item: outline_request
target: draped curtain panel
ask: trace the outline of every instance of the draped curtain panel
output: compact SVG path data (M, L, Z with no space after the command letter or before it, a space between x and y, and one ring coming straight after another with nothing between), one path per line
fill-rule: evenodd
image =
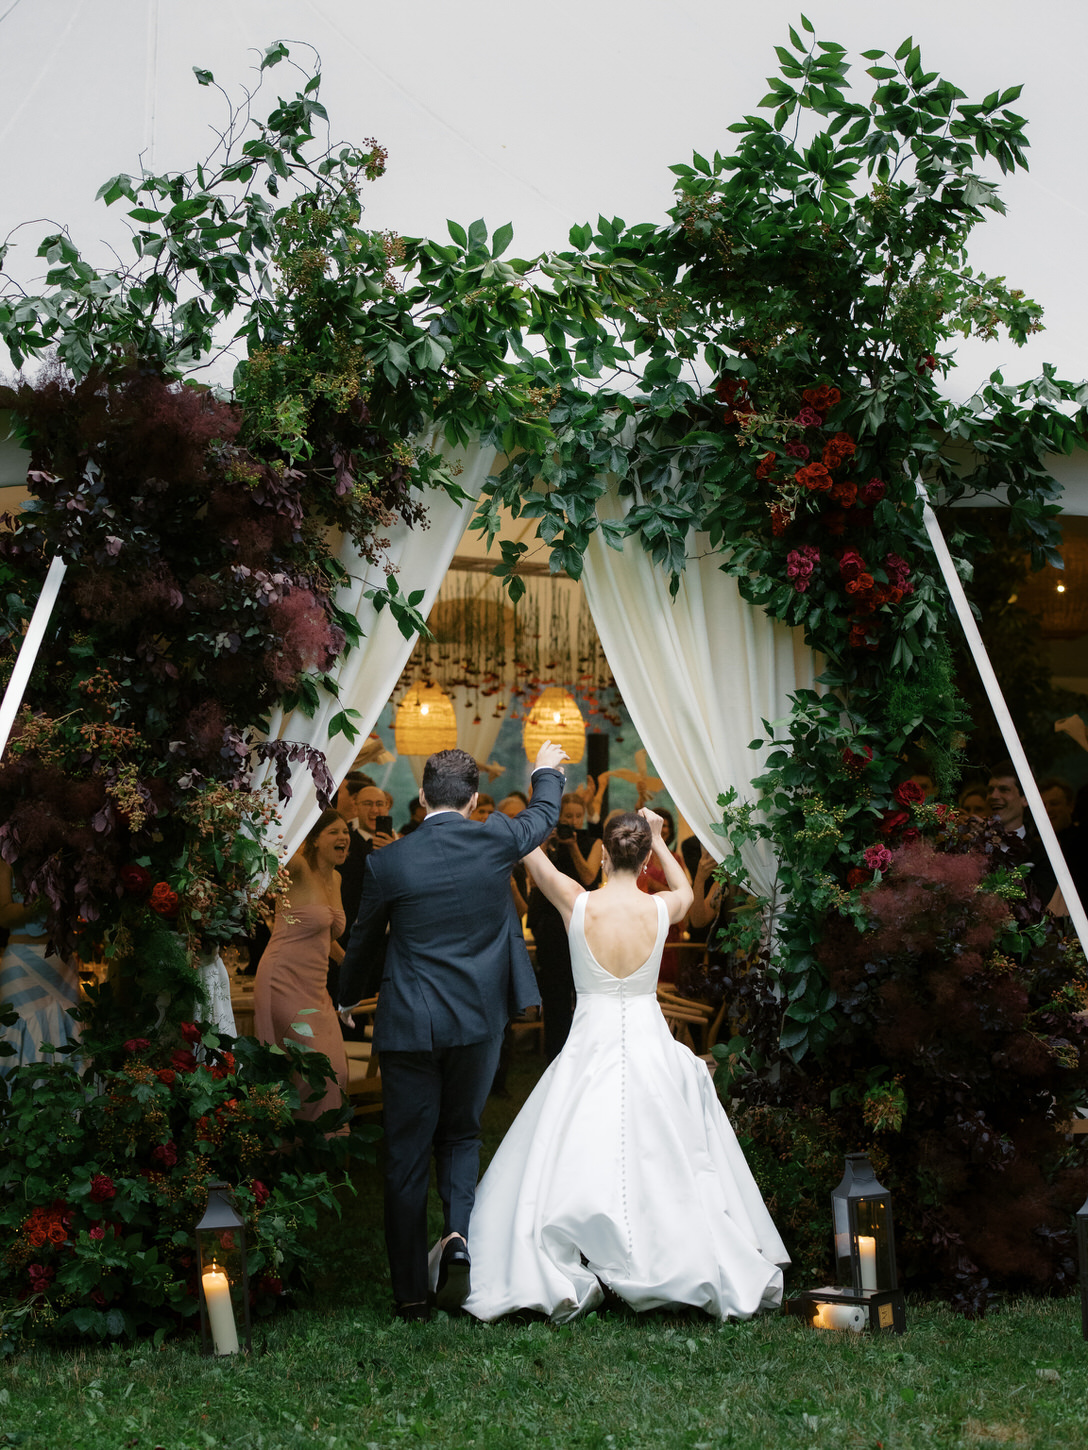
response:
M636 539L627 540L621 553L607 546L598 530L591 537L583 576L586 594L605 653L637 733L674 802L704 846L719 861L723 855L720 839L709 830L712 822L722 819L717 796L734 785L742 802L756 799L748 782L763 771L769 749L748 750L750 740L767 737L761 720L776 720L790 713L789 695L814 685L814 658L798 631L771 621L763 611L741 599L736 579L722 571L706 537L693 534L677 597L670 599L668 575L652 562ZM760 893L771 896L777 865L765 842L746 846L742 855L753 884ZM614 488L598 502L600 517L622 519L632 501L620 499Z
M345 538L337 556L352 577L339 593L336 603L362 620L365 636L332 672L340 690L338 701L322 691L321 703L312 720L299 711L274 712L269 724L269 738L308 743L324 752L334 783L343 779L393 691L418 637L405 638L387 609L376 615L364 594L382 580L379 571L362 559L350 539ZM427 500L428 526L424 531L399 524L389 531L388 558L397 569L397 585L404 596L422 588L426 594L418 609L426 618L472 513L474 502L495 458L495 448L474 446L459 450L433 441L426 443L463 468L456 481L470 496L470 501L459 505L438 489ZM286 860L299 848L320 812L313 780L304 762L292 766L292 798L281 806L282 854ZM330 720L346 706L361 712L353 722L360 734L352 743L343 734L328 738ZM274 777L274 768L268 763L253 774L256 785Z

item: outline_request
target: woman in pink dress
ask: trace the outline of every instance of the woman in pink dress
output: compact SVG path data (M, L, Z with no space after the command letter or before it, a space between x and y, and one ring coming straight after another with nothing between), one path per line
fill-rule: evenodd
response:
M330 1108L339 1108L347 1085L347 1064L339 1022L327 989L328 961L331 954L338 960L344 953L336 940L346 927L337 867L345 861L350 841L348 828L338 811L325 810L288 866L290 885L287 897L277 904L274 927L257 971L254 996L255 1032L260 1041L282 1045L287 1038L329 1058L336 1079L330 1079L324 1096L305 1096L311 1089L299 1081L303 1104L296 1116L313 1121ZM296 1030L300 1022L312 1032L312 1037Z

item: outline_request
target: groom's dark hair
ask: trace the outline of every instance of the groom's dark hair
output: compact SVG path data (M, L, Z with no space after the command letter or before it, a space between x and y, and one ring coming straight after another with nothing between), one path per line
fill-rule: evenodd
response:
M473 757L460 748L433 753L425 764L422 781L422 791L429 807L462 809L477 791L479 782L479 769Z

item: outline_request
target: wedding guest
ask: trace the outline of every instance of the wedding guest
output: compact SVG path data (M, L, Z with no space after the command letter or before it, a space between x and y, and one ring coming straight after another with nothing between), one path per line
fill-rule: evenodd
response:
M489 794L479 793L476 808L471 814L470 819L480 822L486 821L489 816L495 812L496 808L494 800Z
M1038 782L1038 788L1048 817L1057 837L1059 845L1082 903L1088 895L1088 844L1081 829L1074 821L1075 792L1069 781L1057 776L1046 776ZM1040 841L1040 859L1032 872L1044 901L1050 901L1058 885L1056 874L1045 854ZM1029 843L1033 844L1038 838L1033 831L1029 836Z
M0 859L0 925L10 932L0 960L0 1002L14 1007L19 1015L14 1027L0 1030L0 1040L14 1048L14 1056L0 1057L0 1072L20 1065L51 1060L40 1053L42 1042L60 1048L77 1039L79 1029L67 1012L79 1002L79 976L75 964L49 953L44 899L26 903L14 889L12 866Z
M989 805L987 787L983 782L975 781L963 788L958 797L958 807L970 816L982 820L986 819L989 814Z
M499 804L498 808L501 813L510 817L515 817L528 806L528 799L521 791L514 791L507 795Z
M296 1116L312 1122L328 1109L340 1107L347 1084L347 1064L337 1015L326 988L328 957L341 961L344 951L335 939L345 928L338 869L349 851L349 828L335 809L324 810L287 867L290 883L287 895L277 906L272 935L257 972L254 997L255 1033L261 1041L282 1046L287 1039L329 1058L333 1074L322 1096L311 1096L307 1084L297 1081L303 1102ZM293 1026L301 1021L311 1029L312 1037L300 1036Z
M1026 834L1025 814L1027 810L1027 801L1022 791L1015 767L1011 761L998 762L991 770L987 785L987 802L990 814L998 820L1005 832L1023 838Z
M418 798L411 802L409 809L409 819L401 828L399 833L401 837L410 834L417 829L425 817L425 808Z

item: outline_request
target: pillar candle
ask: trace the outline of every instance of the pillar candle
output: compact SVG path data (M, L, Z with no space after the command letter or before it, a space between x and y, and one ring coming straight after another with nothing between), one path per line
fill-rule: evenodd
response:
M863 1293L869 1293L877 1291L876 1248L876 1238L869 1236L859 1236L857 1241L860 1260L861 1276L861 1289Z
M239 1343L231 1300L229 1280L226 1273L214 1262L202 1275L203 1289L215 1355L227 1355L239 1352Z
M866 1316L864 1310L855 1305L819 1303L817 1307L817 1313L813 1321L814 1327L823 1329L840 1330L849 1330L855 1332L862 1332L866 1324Z

